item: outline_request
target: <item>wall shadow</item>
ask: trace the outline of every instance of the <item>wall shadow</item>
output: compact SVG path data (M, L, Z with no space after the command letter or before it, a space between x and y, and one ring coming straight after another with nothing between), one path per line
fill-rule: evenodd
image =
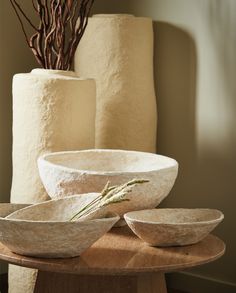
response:
M157 153L175 158L179 163L179 174L175 185L167 199L163 202L162 206L179 206L183 207L186 206L191 207L191 200L188 198L192 191L193 176L194 168L193 164L196 160L196 128L195 124L196 102L196 83L197 61L196 49L194 41L190 35L185 31L173 25L163 22L154 22L154 33L155 43L154 66L155 84L157 97L158 113Z
M0 33L1 40L0 45L0 90L0 202L8 202L10 199L10 194L12 175L12 89L12 78L14 74L21 72L28 72L33 68L38 67L31 52L27 46L20 26L17 18L10 4L4 1L1 10L2 15L0 24L1 28ZM27 11L31 11L31 4L30 4Z
M130 13L132 10L132 6L130 2L132 1L128 0L123 1L117 0L112 0L114 1L106 0L98 0L100 1L95 1L94 5L92 9L92 14L115 13Z
M213 208L220 209L225 215L224 223L214 230L214 234L219 235L225 242L229 243L226 255L216 262L192 270L200 275L223 279L235 283L235 250L236 238L233 233L235 218L235 206L236 202L234 181L236 177L235 126L233 122L235 115L235 97L236 89L234 80L235 72L235 54L231 51L236 42L229 38L224 39L225 32L219 36L212 33L212 48L207 48L208 52L214 49L217 53L215 60L221 70L215 73L213 68L209 68L210 62L204 64L205 60L201 54L201 60L198 60L195 42L189 34L181 29L164 22L154 22L155 42L155 83L157 96L159 119L158 123L157 152L175 158L179 163L179 173L174 188L160 206L165 207ZM202 76L197 76L199 62L201 66L201 74L208 73L213 75L204 80ZM212 91L200 90L204 86L211 84ZM199 49L204 50L204 45L199 43ZM229 42L232 46L224 46ZM196 83L201 81L201 87ZM198 98L198 109L196 103ZM195 116L198 110L198 117ZM208 92L212 96L207 96ZM217 34L221 33L218 29Z

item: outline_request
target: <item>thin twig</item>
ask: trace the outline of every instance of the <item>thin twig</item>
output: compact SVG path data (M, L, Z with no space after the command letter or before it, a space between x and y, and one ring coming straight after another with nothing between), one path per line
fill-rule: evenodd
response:
M88 23L88 19L94 0L32 0L32 6L39 20L38 26L36 27L24 11L20 4L15 0L9 0L12 6L20 23L24 36L29 47L32 51L36 59L41 66L45 68L67 70L71 69L75 52L78 45L84 33ZM28 24L30 28L34 30L33 34L29 38L26 29L26 24Z

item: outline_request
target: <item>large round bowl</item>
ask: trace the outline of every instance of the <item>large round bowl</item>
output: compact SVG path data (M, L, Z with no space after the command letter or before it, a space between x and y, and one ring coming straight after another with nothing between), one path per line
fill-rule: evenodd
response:
M174 208L172 209L157 209L138 211L130 212L124 215L125 220L134 233L145 242L153 246L180 246L194 244L202 240L223 220L224 216L221 211L213 209L188 209Z
M5 206L2 214L7 217L0 217L0 241L12 251L19 254L29 256L51 258L55 258L74 257L79 255L112 228L113 225L119 220L119 216L112 214L108 214L107 216L91 220L87 220L71 222L70 218L84 206L96 198L97 194L88 194L86 197L74 196L56 200L52 200L20 209L7 216L7 207ZM9 203L8 213L9 212L17 209L14 204L13 209Z
M173 159L163 156L150 153L132 151L116 150L107 150L95 149L92 150L61 152L47 154L39 158L38 163L40 176L45 187L48 193L51 198L60 197L76 194L94 192L100 192L108 181L113 185L121 184L135 178L140 179L148 179L150 182L134 187L133 191L126 197L131 200L115 204L113 211L121 215L129 211L156 207L168 194L173 186L178 172L178 163Z

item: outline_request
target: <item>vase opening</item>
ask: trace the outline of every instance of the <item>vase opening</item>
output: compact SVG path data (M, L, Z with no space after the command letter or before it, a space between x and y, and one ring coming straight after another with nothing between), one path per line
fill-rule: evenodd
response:
M46 69L40 68L36 68L31 71L32 74L43 75L53 75L51 74L55 75L66 76L75 77L79 77L78 74L73 71L60 70Z

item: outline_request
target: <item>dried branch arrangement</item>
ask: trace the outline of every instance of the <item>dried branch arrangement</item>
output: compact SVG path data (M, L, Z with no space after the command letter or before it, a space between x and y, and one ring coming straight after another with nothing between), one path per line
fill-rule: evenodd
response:
M89 16L94 0L32 0L32 6L39 19L39 24L36 26L26 14L24 10L18 2L17 0L10 0L12 6L20 22L27 44L32 51L38 63L45 69L70 70L72 66L74 54L87 26ZM27 25L33 30L33 34L29 37L26 30Z
M109 181L105 186L101 193L91 202L85 206L74 215L70 220L70 221L74 221L79 220L85 217L99 209L100 209L111 204L119 203L125 201L130 201L126 197L127 194L132 191L133 187L137 185L138 184L142 184L148 182L149 182L149 180L141 179L134 179L124 184L117 186L110 186L110 185Z

